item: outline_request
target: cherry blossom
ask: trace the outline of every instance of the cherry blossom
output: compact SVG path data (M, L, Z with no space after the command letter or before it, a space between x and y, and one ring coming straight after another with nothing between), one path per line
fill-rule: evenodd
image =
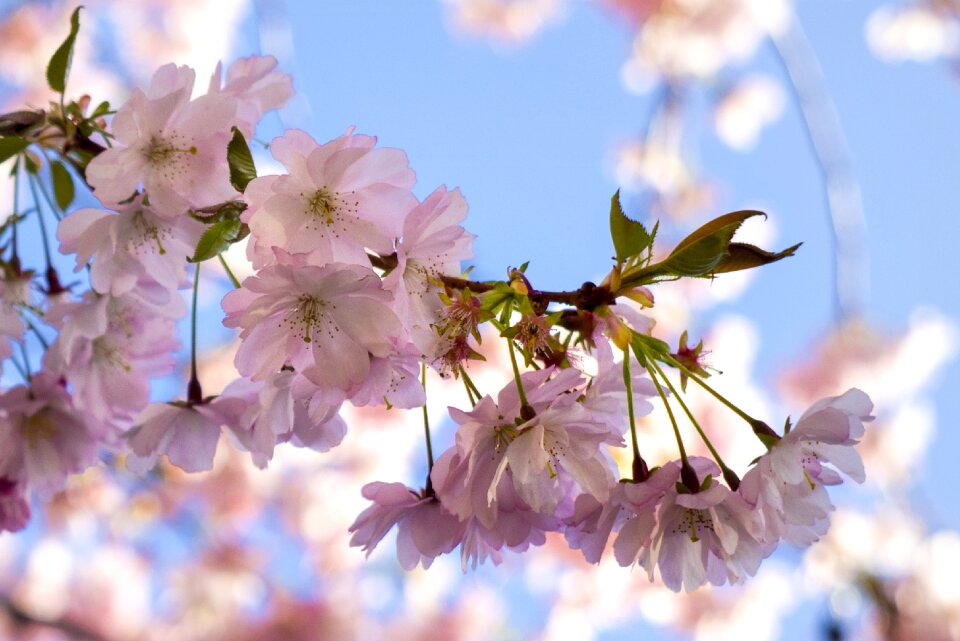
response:
M134 421L134 425L126 434L131 453L126 460L127 468L137 473L143 473L154 467L161 456L166 456L170 463L188 472L211 470L222 426L236 426L240 421L246 405L237 398L223 397L200 403L179 402L152 404L142 411Z
M816 402L801 416L796 425L770 448L744 478L740 493L764 515L767 539L781 537L796 545L808 545L819 538L826 531L828 514L833 508L824 486L842 483L840 472L859 483L864 481L865 475L862 462L854 447L864 433L863 422L871 420L872 402L864 392L855 388L839 396L825 398Z
M352 129L340 137L320 146L305 132L293 129L271 143L271 153L289 171L287 175L259 177L248 185L245 194L248 207L242 218L250 227L253 240L248 246L248 253L256 268L275 262L274 246L292 253L318 252L325 261L337 261L368 265L365 247L387 255L393 251L393 239L400 235L404 218L418 203L410 190L415 181L415 175L408 165L406 154L399 149L375 148L376 138L352 134Z
M97 462L97 443L94 435L99 431L90 417L73 406L71 397L60 380L52 373L40 372L33 375L30 383L6 390L0 397L0 478L18 482L48 495L62 488L68 474L80 472Z
M88 292L83 301L59 303L47 316L49 320L56 319L61 330L56 340L46 354L44 362L46 370L63 377L71 386L74 406L96 418L96 435L105 442L114 440L118 432L130 426L130 422L149 402L149 378L170 373L174 364L171 354L179 348L173 319L156 314L133 297L110 297Z
M312 265L306 255L290 255L278 250L278 264L263 269L243 282L243 287L227 294L221 302L227 315L224 320L226 327L241 327L241 344L236 357L237 368L242 374L258 380L278 371L285 365L290 365L320 387L339 390L348 396L358 391L369 374L371 357L385 357L393 353L394 343L390 340L401 333L400 323L389 307L391 295L382 289L380 280L370 268L331 262L322 266Z
M248 140L253 136L257 125L264 113L281 107L293 96L292 79L288 76L275 70L278 61L272 56L251 56L237 60L231 64L227 71L225 80L221 80L221 67L219 63L211 78L208 95L224 94L237 100L236 125Z
M350 529L352 546L360 546L369 555L379 542L394 525L398 526L397 543L397 555L401 566L408 571L420 564L426 569L430 566L436 556L449 552L461 542L465 527L458 519L447 512L433 496L421 496L400 483L389 483L375 482L365 485L362 491L363 496L375 503L360 514Z
M172 303L185 274L185 259L193 253L203 230L200 223L186 216L181 216L172 220L158 214L143 202L143 196L138 196L132 202L118 206L118 213L114 215L99 209L81 209L64 218L57 229L61 252L78 254L75 271L79 272L93 259L90 275L93 289L100 293L116 296L132 295L158 306Z
M116 139L114 145L92 160L87 170L87 178L101 201L107 204L121 203L133 195L140 185L148 193L153 210L169 217L179 216L191 207L203 207L232 199L237 194L230 183L226 152L231 126L236 120L237 102L226 95L206 95L190 101L196 73L188 67L170 64L162 67L155 73L147 90L136 89L114 117L110 127Z

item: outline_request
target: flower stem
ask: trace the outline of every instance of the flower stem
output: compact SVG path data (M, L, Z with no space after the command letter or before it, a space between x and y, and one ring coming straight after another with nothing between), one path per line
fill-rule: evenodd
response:
M187 400L191 403L202 403L202 390L197 375L197 316L199 281L201 263L197 262L195 269L195 276L193 289L191 319L191 377L188 383L187 392Z
M668 355L664 355L663 362L684 372L688 377L699 385L738 416L748 423L752 428L756 435L770 437L779 440L780 436L775 432L764 422L754 418L749 415L723 396L709 385L699 376L687 368L678 361Z
M681 396L663 371L655 361L651 360L652 365L663 380L677 401L696 430L720 468L725 479L731 485L731 489L736 490L739 486L739 479L736 475L725 463Z
M428 464L428 468L425 493L432 496L433 492L431 473L434 465L434 459L432 447L432 441L430 432L427 403L426 400L426 364L421 362L421 382L425 395L424 403L422 408Z
M623 377L627 395L628 414L633 454L632 470L633 474L633 480L636 482L644 481L649 475L649 470L646 463L640 455L636 430L634 402L632 388L632 380L630 368L630 355L629 348L624 349L623 370Z
M222 253L218 254L218 258L225 272L236 290L241 288L240 282L230 268L224 257Z
M472 407L476 407L477 403L482 397L462 365L459 365L459 374L464 385L467 395Z
M28 183L35 205L35 210L41 231L42 241L42 246L47 267L50 268L52 265L51 255L49 245L49 241L41 207L40 206L40 200L35 183L34 178L28 171Z
M643 364L656 388L663 404L667 412L674 432L682 462L685 466L688 465L687 455L685 449L676 419L661 385L658 380L655 372L647 362ZM644 360L648 361L651 359L647 358Z

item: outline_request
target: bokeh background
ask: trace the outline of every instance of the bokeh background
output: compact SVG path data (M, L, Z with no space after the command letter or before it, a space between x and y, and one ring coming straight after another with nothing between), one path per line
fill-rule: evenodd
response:
M466 227L476 235L474 276L495 279L526 260L535 287L564 290L601 277L610 268L609 197L621 188L627 214L646 221L660 220L663 239L676 239L711 217L735 209L762 209L770 218L750 223L743 236L773 249L804 241L797 256L752 273L656 287L657 335L673 342L682 330L705 340L718 388L775 424L821 397L859 386L875 398L877 416L862 447L869 481L836 493L837 510L830 535L809 550L782 549L744 586L676 595L608 559L590 567L560 541L462 576L457 559L439 559L429 571L400 571L388 538L368 559L348 545L347 527L365 506L358 489L372 479L420 484L424 471L419 413L349 411L346 442L326 455L285 450L262 472L224 441L213 473L188 476L171 467L142 480L105 464L76 478L51 503L38 503L28 531L0 536L0 633L4 639L202 640L237 639L677 639L758 641L960 639L960 475L957 470L960 369L955 358L960 295L957 277L960 128L960 5L954 0L819 1L757 0L188 0L87 0L69 90L118 103L162 63L190 64L204 79L217 63L253 53L274 54L299 93L283 111L267 117L256 138L263 143L294 126L325 142L352 126L408 153L422 198L440 184L460 187L471 206ZM0 111L45 104L44 65L65 34L74 2L0 2ZM215 275L204 286L205 390L231 378L232 334L219 326L219 300L228 284ZM742 468L758 453L741 426L694 397L708 430ZM455 383L436 381L429 409L435 418L466 399ZM643 424L644 451L671 452L657 413ZM500 361L494 353L475 373L482 391L499 389ZM158 400L179 393L183 377L157 383ZM262 171L273 170L263 145L254 145ZM452 431L440 426L438 447L447 447ZM11 200L10 185L0 184L0 204Z

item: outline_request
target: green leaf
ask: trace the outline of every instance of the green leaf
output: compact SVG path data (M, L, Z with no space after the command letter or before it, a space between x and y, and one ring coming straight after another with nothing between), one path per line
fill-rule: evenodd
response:
M54 193L57 204L61 210L65 211L73 201L75 194L74 183L72 177L64 165L58 161L53 161L50 166L51 175Z
M229 219L218 222L212 225L204 232L199 241L193 257L189 259L190 262L199 263L214 257L229 248L231 244L237 240L241 232L242 223L238 220Z
M235 189L242 193L250 181L257 177L256 170L251 153L245 139L237 127L232 127L233 135L227 149L227 155L230 171L230 180Z
M731 243L728 247L728 254L713 271L713 273L724 273L754 268L775 262L787 257L793 256L802 243L798 243L779 252L773 253L752 245L743 243Z
M640 352L655 357L662 357L670 354L671 349L668 343L652 336L634 331L631 338L631 345L635 353Z
M727 232L732 226L732 231L728 231L731 238L733 234L747 219L760 215L766 217L764 212L753 210L741 210L722 215L706 223L692 232L677 245L673 253L704 238Z
M482 294L481 298L483 310L496 313L506 301L513 299L517 294L506 282L497 282L492 289Z
M732 237L746 219L759 215L766 216L762 212L751 210L744 210L726 214L710 221L694 231L681 241L666 259L657 265L657 274L667 276L703 276L713 273L728 255Z
M72 59L74 45L79 29L79 13L83 6L78 6L71 15L71 29L68 36L52 56L47 67L46 75L49 87L60 94L64 93Z
M611 199L610 222L611 237L615 248L617 260L622 263L630 257L637 256L652 245L653 238L647 231L643 224L627 217L623 211L621 204L618 190Z
M19 153L28 147L30 143L28 141L18 137L11 137L0 137L0 162L3 162L8 159Z

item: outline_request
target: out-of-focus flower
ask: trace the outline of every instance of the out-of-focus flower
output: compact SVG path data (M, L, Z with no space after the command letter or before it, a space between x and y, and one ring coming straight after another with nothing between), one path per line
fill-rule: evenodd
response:
M643 92L650 88L655 78L664 77L672 81L710 78L732 63L744 61L752 55L768 33L777 32L784 27L789 16L790 4L788 0L668 0L660 3L656 10L647 12L635 39L632 56L623 67L622 78L627 88L633 91Z
M950 3L931 0L909 6L897 7L884 6L877 9L871 14L865 26L866 38L871 50L879 57L888 60L908 60L927 62L937 58L952 58L960 55L960 16L955 5L951 10Z
M560 18L564 12L566 0L447 0L449 5L448 14L455 28L473 36L484 37L511 43L522 43L532 38L546 27Z
M714 125L718 136L725 143L738 151L747 151L754 147L762 130L779 119L786 105L786 98L783 90L779 84L766 75L754 74L740 79L721 96L714 109Z

